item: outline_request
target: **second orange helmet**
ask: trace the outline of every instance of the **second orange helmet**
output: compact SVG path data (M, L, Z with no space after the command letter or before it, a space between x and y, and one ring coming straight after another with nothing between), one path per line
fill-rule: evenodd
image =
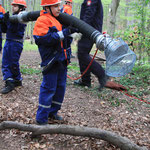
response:
M72 3L72 0L66 0L64 1Z
M27 5L25 0L12 0L14 1L10 4L12 5L16 5L14 4L21 5L27 8Z

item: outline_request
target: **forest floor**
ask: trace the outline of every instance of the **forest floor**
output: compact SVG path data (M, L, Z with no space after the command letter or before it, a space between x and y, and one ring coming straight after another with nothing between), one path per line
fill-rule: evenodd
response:
M92 88L87 88L75 86L71 80L67 80L67 87L64 102L61 109L59 113L64 119L64 124L71 125L76 125L80 126L93 127L110 131L114 132L120 135L128 138L132 141L140 146L144 146L150 149L150 109L149 105L138 101L126 95L119 91L104 88L102 92L97 91L98 83L96 78L92 75ZM13 129L9 130L0 131L0 150L23 150L27 149L32 150L42 149L47 150L120 150L117 148L105 141L97 139L91 138L57 134L51 135L44 135L39 139L31 139L31 133L29 133ZM9 120L14 121L21 122L27 124L34 124L35 122L36 111L38 106L38 101L39 89L42 77L40 73L34 73L30 74L22 73L23 81L23 86L17 88L13 91L8 94L4 95L0 94L0 122ZM21 56L20 65L23 66L27 66L30 68L39 70L40 58L38 51L24 51ZM2 80L2 74L0 70L0 89L4 86L4 82ZM150 95L145 95L145 99L150 99ZM71 61L77 62L76 58ZM0 63L1 61L1 53L0 55Z

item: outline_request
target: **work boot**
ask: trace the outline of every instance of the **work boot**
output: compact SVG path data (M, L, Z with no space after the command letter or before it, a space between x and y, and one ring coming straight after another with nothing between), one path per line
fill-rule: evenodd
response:
M91 83L89 83L83 82L80 78L79 80L75 80L74 83L76 85L82 86L86 86L90 88L91 87Z
M12 89L13 91L15 87L14 83L8 80L6 80L5 85L5 86L1 91L2 94L6 94L12 91Z
M36 125L47 125L48 123L47 122L43 123L42 123L38 121L36 121Z
M105 76L103 79L99 80L100 86L99 87L99 91L103 91L102 90L105 86L109 78L108 76Z
M22 86L22 81L20 80L14 80L14 85L15 87L20 86Z
M63 120L63 118L57 114L53 115L55 114L49 114L49 119L51 119L61 121Z
M106 85L104 86L107 88L108 88L120 91L124 90L127 91L127 88L122 85L117 83L113 81L107 81Z

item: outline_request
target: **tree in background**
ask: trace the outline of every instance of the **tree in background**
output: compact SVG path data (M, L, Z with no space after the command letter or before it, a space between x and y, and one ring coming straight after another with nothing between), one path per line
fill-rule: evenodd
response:
M116 16L117 10L119 6L120 0L112 0L110 7L109 14L109 20L108 29L107 30L109 35L113 36L115 31L116 23Z
M135 17L137 21L136 24L138 28L138 48L137 46L138 51L138 55L139 63L144 62L145 62L145 59L148 55L148 59L150 59L150 32L148 28L146 27L149 25L148 18L150 16L146 14L149 14L149 9L148 5L150 1L150 0L139 0L132 3L133 8L135 11Z

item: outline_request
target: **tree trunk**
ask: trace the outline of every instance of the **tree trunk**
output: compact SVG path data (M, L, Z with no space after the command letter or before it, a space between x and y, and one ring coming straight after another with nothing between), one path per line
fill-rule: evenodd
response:
M116 16L117 11L120 1L121 0L112 0L110 7L109 14L109 23L107 29L108 27L108 34L112 36L113 36L113 35L115 31Z
M19 129L17 130L32 132L33 136L44 134L61 134L77 136L90 137L99 139L104 140L118 147L122 150L147 150L147 148L143 147L139 147L139 146L133 143L133 142L126 138L109 131L99 129L95 128L84 127L67 125L42 125L44 126L36 125L28 124L28 125L11 121L5 121L0 123L0 130L11 129Z
M4 8L4 0L2 0L2 5Z
M130 0L126 0L125 13L125 17L128 17L128 13ZM129 20L125 19L124 20L123 28L127 28L128 21Z

